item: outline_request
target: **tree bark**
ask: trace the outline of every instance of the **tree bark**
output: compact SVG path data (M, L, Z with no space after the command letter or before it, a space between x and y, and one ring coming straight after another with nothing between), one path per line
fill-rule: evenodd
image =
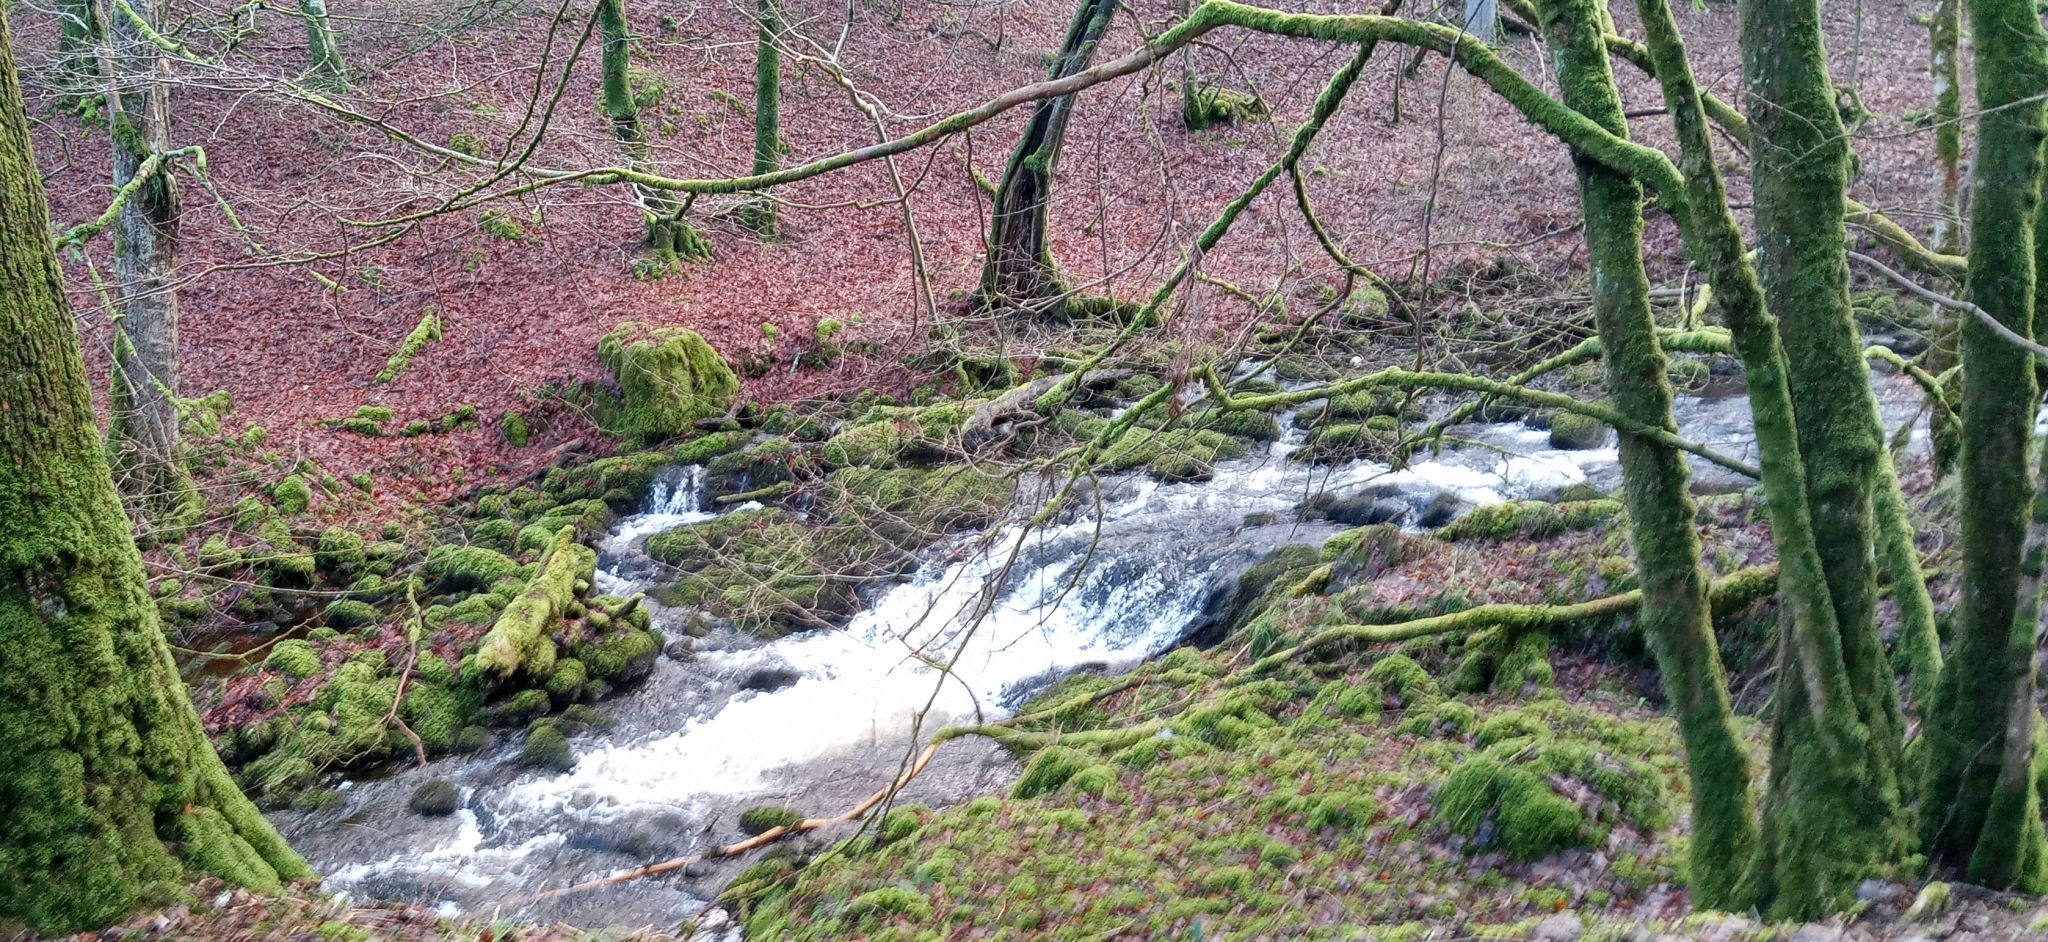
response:
M1067 288L1051 255L1048 234L1051 191L1066 127L1076 100L1076 93L1038 101L1024 133L1011 156L995 197L987 257L978 293L981 305L992 307L1018 307L1055 318L1062 314ZM1051 66L1048 80L1056 80L1084 71L1117 8L1117 0L1083 0L1067 30L1061 51Z
M110 439L128 491L151 509L175 517L188 514L197 501L181 452L177 274L181 216L180 191L172 174L158 171L120 208L114 221L115 263L115 367L112 387ZM170 150L168 64L161 52L128 17L116 14L110 24L114 88L109 97L113 182L116 190L131 184L150 155ZM136 15L154 25L158 17L153 0L127 0Z
M1779 316L1786 362L1800 365L1788 384L1813 528L1835 622L1834 636L1795 629L1783 632L1772 743L1772 778L1763 821L1763 901L1774 918L1810 918L1845 904L1859 882L1898 857L1905 839L1898 774L1902 725L1894 684L1875 625L1875 488L1883 458L1883 435L1849 304L1844 216L1848 163L1847 139L1826 65L1817 0L1744 0L1740 8L1740 39L1753 139L1753 185L1760 280L1769 309Z
M1641 437L1623 434L1619 443L1629 524L1644 592L1640 615L1686 747L1693 802L1692 883L1703 905L1741 909L1735 892L1756 839L1748 759L1734 730L1731 707L1713 630L1686 465L1680 452ZM1638 423L1676 431L1664 354L1658 346L1642 255L1642 196L1640 184L1581 155L1574 154L1594 293L1594 318L1616 407ZM1544 0L1538 15L1556 67L1562 102L1617 135L1627 135L1627 126L1605 49L1603 20L1597 0Z
M1960 460L1962 581L1955 640L1927 727L1927 777L1920 834L1930 859L1965 870L1971 881L2001 886L2042 884L2037 803L2031 776L2003 773L2008 750L2030 754L2032 657L2039 587L2028 601L2022 573L2031 495L2028 450L2038 400L2032 357L1974 318L1961 319L1963 398ZM1973 182L1968 287L1972 301L2022 337L2035 333L2037 213L2042 175L2043 109L2039 96L2048 91L2048 43L2034 6L2025 0L1971 0L1978 81L1978 160ZM2025 699L2025 711L2011 709Z
M97 92L100 76L100 45L104 39L104 31L93 0L61 0L55 7L60 22L59 63L62 86L69 90L89 94Z
M189 879L212 873L240 885L269 890L309 872L235 786L205 737L170 656L94 422L87 376L51 243L47 208L33 156L4 13L0 11L0 285L0 335L0 463L0 662L0 741L8 749L8 767L0 781L0 919L17 919L48 935L100 926L147 902L168 901Z
M778 45L783 28L779 0L756 0L757 33L754 132L752 175L768 174L778 169L782 147L780 117L780 51ZM763 197L749 203L742 214L744 223L760 235L771 237L777 233L779 222L777 208L773 200Z
M346 66L338 48L328 14L326 0L300 0L300 11L305 21L308 49L308 75L314 84L330 90L346 89L349 82Z
M631 31L622 0L600 0L597 11L602 47L601 104L630 168L643 171L650 167L650 155L630 81ZM658 253L670 253L679 258L701 258L710 256L710 246L703 236L681 218L680 206L671 192L637 184L633 189L644 220L646 242Z

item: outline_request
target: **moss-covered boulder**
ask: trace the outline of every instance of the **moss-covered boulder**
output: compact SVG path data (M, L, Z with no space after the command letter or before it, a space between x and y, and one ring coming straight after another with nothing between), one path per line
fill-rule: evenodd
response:
M321 671L321 658L310 643L302 639L287 639L274 645L265 659L264 665L295 678L306 678Z
M639 323L623 323L599 342L598 358L613 373L622 394L622 402L606 426L621 435L650 443L689 433L697 420L727 413L740 387L730 364L696 332L680 327L651 328Z
M575 763L573 754L566 737L558 727L549 723L537 723L530 731L519 756L520 765L562 772L573 770Z
M366 602L343 598L330 603L324 611L323 620L327 626L342 631L347 631L376 624L382 616L379 610L373 605Z
M1552 417L1549 433L1549 441L1552 448L1563 450L1582 450L1598 448L1604 445L1608 438L1608 428L1605 423L1580 413L1560 411Z
M424 565L425 573L435 579L441 588L453 590L483 590L498 580L519 572L519 564L501 553L485 547L442 545L429 552Z
M415 789L408 801L408 807L413 813L428 817L443 817L454 814L460 805L460 791L454 784L445 780L435 779L423 783Z

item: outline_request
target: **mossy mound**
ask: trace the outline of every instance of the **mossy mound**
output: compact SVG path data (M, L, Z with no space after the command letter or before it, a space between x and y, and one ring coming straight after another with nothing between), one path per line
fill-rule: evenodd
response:
M792 826L803 821L806 817L803 813L791 808L779 806L758 806L744 810L739 819L740 830L749 835L758 835L777 828Z
M739 390L738 378L727 361L696 332L680 327L650 328L640 323L625 323L599 341L598 358L613 373L623 398L605 424L612 432L644 442L660 441L691 433L697 420L727 414Z
M415 789L408 801L408 809L418 815L429 817L444 817L453 814L460 806L460 791L454 784L444 780L436 779L423 783Z
M1359 423L1345 422L1322 425L1312 432L1307 446L1298 450L1291 456L1294 460L1320 464L1339 464L1363 459L1392 462L1399 457L1404 444L1404 433L1400 419L1382 415L1368 418Z
M503 554L485 547L442 545L429 552L423 567L425 573L436 581L441 588L448 590L481 590L489 588L496 581L516 574L520 568L518 563Z

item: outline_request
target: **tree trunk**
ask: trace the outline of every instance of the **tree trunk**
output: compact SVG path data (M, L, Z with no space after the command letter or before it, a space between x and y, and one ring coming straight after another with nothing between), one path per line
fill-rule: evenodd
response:
M181 454L177 276L181 205L177 183L171 173L158 171L120 208L114 221L116 329L110 439L124 475L125 489L154 511L181 518L196 506L196 496ZM150 155L170 150L168 65L161 52L127 16L115 15L110 27L115 88L109 100L114 188L127 187ZM154 25L158 19L153 0L128 0L135 14Z
M1768 308L1779 315L1786 362L1801 366L1788 383L1814 534L1834 615L1835 634L1794 630L1783 632L1772 743L1772 778L1765 808L1762 880L1774 918L1810 918L1845 904L1859 882L1899 856L1904 835L1898 779L1902 725L1896 693L1875 624L1874 491L1883 458L1883 435L1849 304L1843 213L1848 166L1847 139L1826 67L1818 0L1744 0L1740 9L1740 40L1753 135L1753 184L1760 278Z
M1928 762L1921 835L1931 860L1966 870L1969 880L1999 887L2041 882L2039 831L2031 776L2011 780L2001 772L2008 749L2031 750L2031 720L2020 722L2008 707L2024 699L2031 718L2032 651L2036 602L2022 601L2022 562L2031 494L2027 450L2037 404L2034 364L2027 352L2007 342L1974 318L1963 318L1960 332L1963 369L1963 422L1960 457L1962 589L1955 640L1928 725ZM2042 166L2042 94L2048 91L2048 46L2034 6L2026 0L1971 0L1978 81L1978 162L1973 184L1968 283L1970 298L1999 322L2026 337L2035 333L2035 238Z
M980 305L991 307L1019 307L1056 318L1063 313L1067 288L1051 255L1048 235L1051 188L1066 128L1077 95L1071 94L1038 101L1023 135L1010 158L995 197L988 252L978 292ZM1117 0L1082 0L1049 73L1049 79L1063 78L1085 69L1117 8Z
M631 31L621 0L600 0L597 13L602 44L601 106L611 122L615 138L620 142L627 164L634 169L647 169L650 155L630 81ZM681 218L680 205L668 191L636 184L633 191L643 215L646 242L657 252L684 258L702 258L710 256L710 246L703 236Z
M752 175L768 174L778 169L782 147L780 125L780 53L778 44L783 27L778 0L756 0L757 35L753 165ZM761 198L748 204L743 213L743 223L763 236L771 237L776 234L779 222L776 204L771 199Z
M1930 114L1934 132L1936 161L1941 174L1939 202L1930 248L1948 254L1958 254L1962 247L1961 188L1962 120L1960 106L1961 94L1960 45L1962 0L1937 0L1929 21L1930 63L1934 99Z
M100 78L100 45L104 38L104 32L94 3L90 0L60 0L55 7L60 21L59 64L61 85L68 90L90 95L97 92Z
M1748 759L1733 729L1730 702L1714 636L1686 465L1677 450L1625 433L1619 441L1629 525L1643 588L1641 618L1686 747L1693 802L1692 884L1703 906L1741 909L1735 892L1756 840ZM1642 257L1642 194L1638 183L1575 154L1594 293L1594 315L1616 408L1639 423L1675 431L1665 357L1658 345ZM1605 49L1604 30L1597 0L1545 0L1541 6L1542 28L1552 52L1564 104L1625 137L1627 127Z
M4 13L0 13L0 284L0 334L0 461L0 600L0 742L7 746L9 767L0 787L0 919L17 919L48 935L102 926L146 902L168 901L190 880L211 873L238 885L270 890L310 872L236 788L202 731L170 656L96 428L85 368L51 244L47 208L34 161Z
M349 81L345 63L339 51L328 14L326 0L300 0L300 11L305 21L308 49L308 75L313 84L331 90L346 89Z

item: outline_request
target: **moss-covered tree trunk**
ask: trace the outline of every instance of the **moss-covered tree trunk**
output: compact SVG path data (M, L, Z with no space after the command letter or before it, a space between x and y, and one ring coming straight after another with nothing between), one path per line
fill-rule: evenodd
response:
M631 31L622 0L599 0L597 15L602 45L600 103L630 168L649 169L650 156L630 78ZM711 254L708 241L682 218L680 205L667 190L636 185L633 190L644 220L646 241L657 253L682 258L703 258Z
M1844 213L1849 154L1823 45L1818 0L1744 0L1740 8L1740 40L1753 136L1753 182L1759 275L1769 309L1777 315L1787 361L1796 365L1789 386L1814 533L1837 629L1832 637L1789 630L1781 643L1772 747L1772 776L1763 825L1763 883L1771 913L1782 918L1806 918L1845 904L1858 882L1899 857L1904 833L1898 776L1902 727L1896 692L1875 623L1875 486L1881 475L1883 435L1849 304Z
M778 170L782 147L780 116L781 89L780 82L781 63L779 44L783 28L779 0L756 0L756 22L757 28L754 133L752 174L761 175ZM776 234L779 222L776 205L773 200L762 198L749 203L742 212L742 222L759 234L771 237Z
M1929 62L1933 96L1929 117L1933 124L1936 163L1941 176L1937 213L1930 248L1953 255L1960 251L1962 242L1961 185L1962 131L1960 48L1963 0L1937 0L1929 18L1930 57Z
M183 462L180 428L177 270L182 206L175 178L166 170L159 170L122 204L114 221L116 337L110 439L128 492L153 510L181 517L193 508L196 496ZM150 156L170 150L170 115L168 65L163 53L128 16L116 14L109 25L116 93L109 95L113 181L117 190L132 183ZM158 15L153 0L127 0L135 15L154 25Z
M345 62L339 50L329 17L326 0L300 0L300 12L305 22L308 50L308 77L315 85L332 90L347 88L349 81Z
M1707 586L1683 456L1674 449L1625 433L1619 443L1630 529L1643 588L1641 618L1685 742L1693 801L1692 885L1704 905L1740 909L1735 893L1756 838L1748 761L1733 728L1731 708L1711 621ZM1642 255L1643 201L1639 184L1581 155L1575 155L1593 289L1594 315L1616 408L1641 424L1675 431L1665 357L1658 345ZM1543 0L1538 9L1557 73L1563 103L1623 137L1628 129L1605 49L1603 19L1598 0Z
M1962 590L1954 645L1927 726L1928 763L1920 834L1932 860L1962 869L1974 883L2039 886L2043 879L2037 797L2024 767L2031 748L2033 651L2038 618L2038 585L2022 600L2022 564L2032 486L2027 451L2038 402L2032 358L1972 317L1961 324L1964 417L1960 450ZM1968 288L1973 302L2023 337L2035 333L2036 264L2034 240L2042 174L2043 107L2039 97L2048 92L2048 43L2034 5L2026 0L1970 0L1978 80L1978 160L1973 183ZM2020 752L2022 775L2007 774L2009 748Z
M977 295L982 306L998 308L1021 308L1054 317L1062 316L1067 288L1051 255L1048 232L1052 186L1065 132L1077 95L1070 94L1038 101L1022 137L1010 157L995 196L987 256ZM1084 71L1118 7L1117 0L1082 0L1049 71L1050 80Z
M270 889L309 872L235 786L205 737L172 662L95 425L87 376L51 244L47 208L34 161L4 13L0 13L0 285L0 425L0 627L0 740L9 752L0 791L0 920L17 919L49 934L96 927L150 901L165 900L186 881L210 872L243 886Z

